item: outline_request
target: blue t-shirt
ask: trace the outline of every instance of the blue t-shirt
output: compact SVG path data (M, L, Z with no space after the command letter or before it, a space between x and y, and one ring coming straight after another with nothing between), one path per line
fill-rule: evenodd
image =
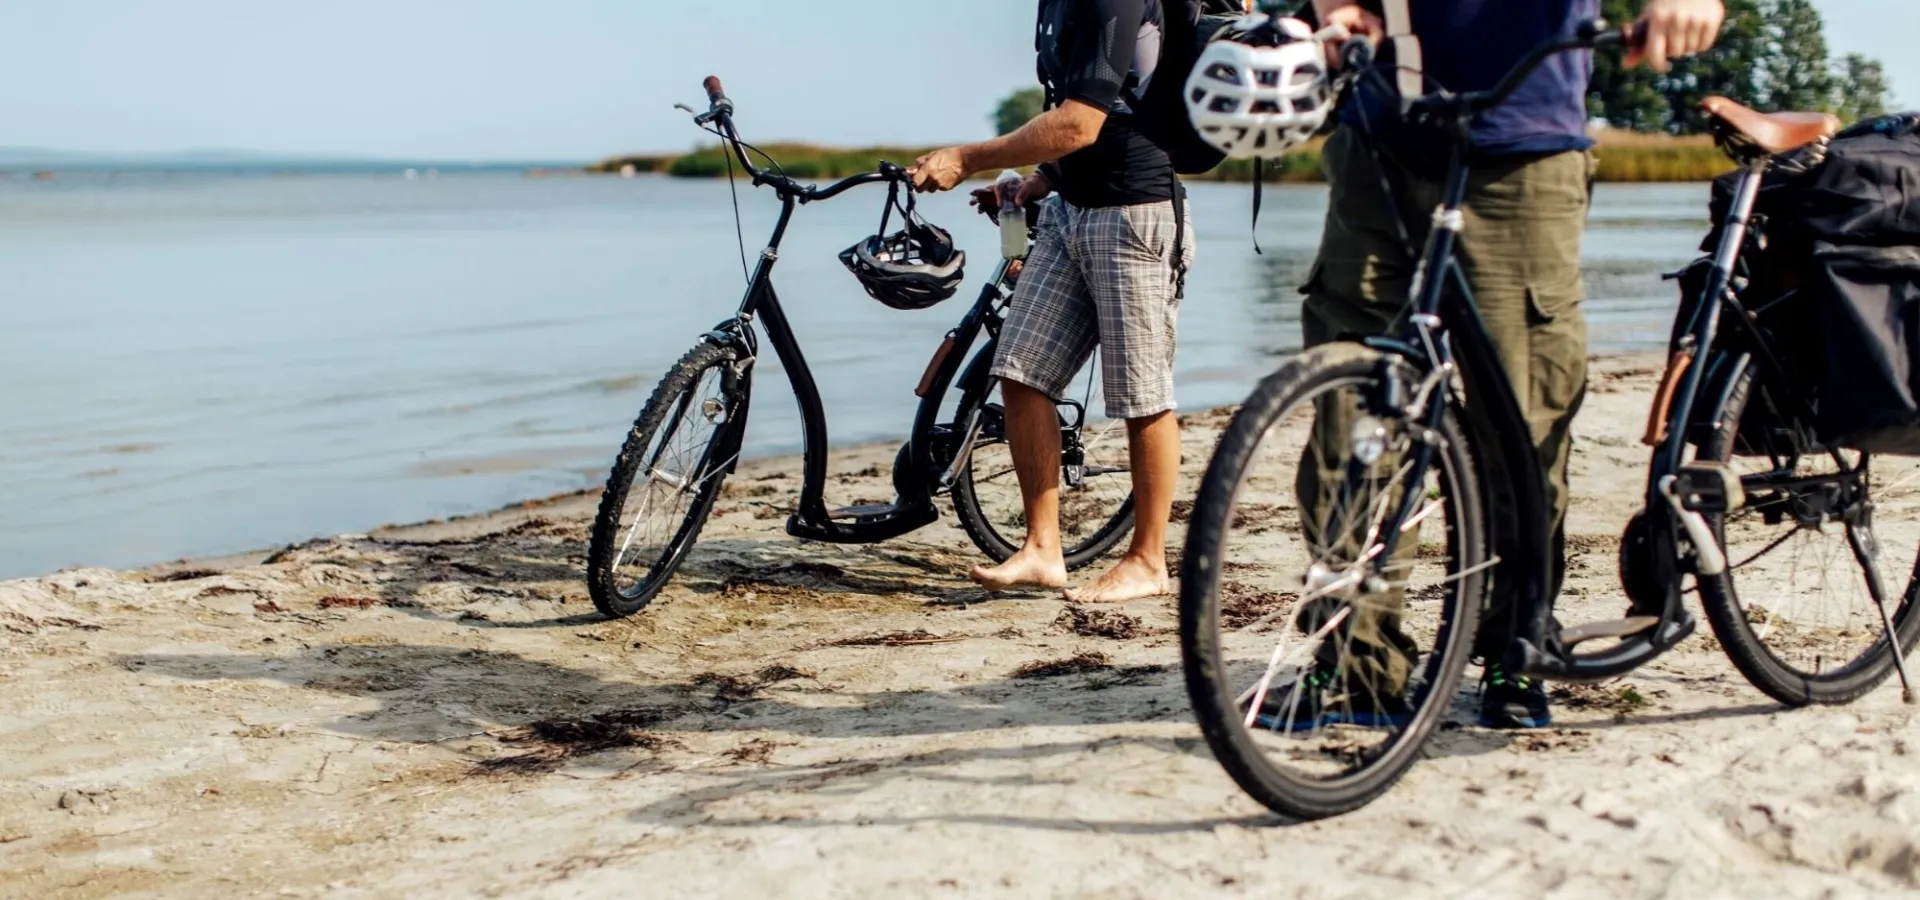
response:
M1421 42L1429 91L1441 86L1456 93L1491 89L1534 48L1551 39L1571 36L1579 23L1599 16L1599 0L1411 0L1412 29ZM1471 131L1476 157L1553 153L1591 148L1593 143L1586 130L1592 53L1572 50L1548 59L1505 104L1473 121ZM1387 96L1377 80L1368 80L1342 112L1343 123L1365 128L1381 139L1412 151L1441 150L1448 139L1442 133L1410 129L1400 122L1398 96ZM1392 54L1383 46L1382 63L1389 61ZM1377 4L1364 3L1378 13Z

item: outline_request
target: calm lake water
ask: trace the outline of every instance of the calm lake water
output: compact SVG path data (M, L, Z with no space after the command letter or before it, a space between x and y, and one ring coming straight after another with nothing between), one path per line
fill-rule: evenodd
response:
M138 176L0 180L0 578L77 565L127 566L256 548L392 522L483 511L512 501L597 484L655 378L703 331L732 312L743 283L725 182L475 175L409 180L393 175L312 177ZM1318 238L1326 192L1313 186L1269 189L1255 255L1246 186L1197 185L1192 192L1201 254L1182 313L1181 400L1188 409L1233 402L1299 344L1297 293ZM920 370L965 300L919 313L891 312L863 296L834 255L874 227L882 192L874 188L799 210L776 279L825 395L836 444L900 437L911 418ZM1587 249L1595 350L1655 349L1662 341L1676 297L1657 275L1686 261L1706 227L1704 186L1602 186ZM748 450L763 455L799 449L798 413L775 366L762 368ZM986 277L998 234L953 194L923 205L975 255L975 278ZM769 193L741 188L749 252L763 244L777 207Z

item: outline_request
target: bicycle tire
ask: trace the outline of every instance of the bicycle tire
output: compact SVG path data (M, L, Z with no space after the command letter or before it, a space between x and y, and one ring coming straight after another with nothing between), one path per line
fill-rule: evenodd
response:
M976 546L995 563L1004 563L1017 552L1024 540L1025 534L1007 535L995 524L982 505L975 485L974 462L980 457L976 453L963 467L951 490L951 500L962 528ZM1112 551L1133 530L1135 511L1130 483L1127 495L1101 525L1079 541L1062 548L1068 571L1078 571L1091 565ZM955 421L961 423L969 422L974 410L991 406L992 386L990 382L986 388L966 392L960 401ZM993 347L982 349L981 354L993 352Z
M1788 707L1847 704L1875 690L1895 673L1894 637L1903 653L1910 653L1920 640L1920 602L1916 602L1916 585L1910 583L1898 595L1886 594L1886 601L1899 604L1892 612L1894 635L1883 634L1864 653L1831 671L1811 674L1794 669L1780 657L1756 629L1756 618L1742 601L1734 578L1733 567L1719 577L1698 579L1702 604L1714 633L1734 666L1755 688ZM1740 422L1748 404L1762 393L1755 390L1751 368L1730 375L1741 380L1728 394L1723 408L1715 411L1709 421L1717 423L1698 449L1697 459L1728 462L1736 452ZM1727 514L1708 515L1708 523L1724 549L1727 543ZM1866 564L1855 551L1851 554L1856 564L1865 570ZM1853 525L1845 528L1851 536Z
M648 606L682 564L711 513L726 476L731 473L750 390L750 372L738 370L738 356L731 347L704 340L687 352L659 383L629 432L612 468L592 527L587 566L588 590L597 609L610 620L632 616ZM623 589L618 581L622 553L633 537L621 535L626 503L643 469L649 465L648 452L663 425L687 412L692 393L709 373L717 371L726 415L701 450L698 488L687 497L686 513L636 584Z
M1345 777L1327 782L1309 781L1280 770L1255 743L1228 672L1221 629L1224 534L1233 519L1241 484L1268 431L1323 390L1340 383L1375 382L1383 355L1351 345L1330 345L1306 351L1258 385L1223 433L1197 496L1184 554L1179 604L1180 644L1187 690L1200 728L1217 761L1247 794L1274 812L1300 820L1322 819L1358 809L1385 793L1410 769L1433 731L1449 715L1470 657L1486 596L1486 541L1481 489L1470 440L1452 403L1441 420L1444 445L1436 459L1449 509L1449 590L1423 682L1407 728L1370 764Z

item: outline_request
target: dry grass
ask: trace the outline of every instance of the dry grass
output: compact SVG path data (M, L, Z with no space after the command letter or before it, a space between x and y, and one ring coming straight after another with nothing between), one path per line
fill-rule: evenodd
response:
M1709 180L1733 168L1707 136L1675 136L1608 130L1599 133L1597 180L1604 182L1681 182ZM778 144L767 148L795 178L839 178L873 170L881 159L906 164L931 148L834 148L803 144ZM618 157L587 167L590 172L617 173L625 163L634 163L639 171L665 173L680 177L720 177L726 174L725 162L717 147L707 147L679 157ZM1268 183L1317 183L1324 180L1320 139L1263 165ZM1250 160L1229 160L1210 173L1188 178L1192 181L1252 182L1255 168Z
M1055 626L1084 637L1097 637L1115 640L1129 640L1140 636L1145 632L1140 618L1113 610L1098 610L1077 606L1066 606L1055 620Z
M1065 659L1046 661L1032 661L1019 667L1011 674L1014 679L1034 679L1059 677L1069 675L1105 671L1112 668L1111 658L1107 654L1090 650Z
M881 633L847 638L828 642L822 646L839 647L894 647L923 645L958 642L967 639L963 637L952 637L936 635L923 629Z
M1599 144L1595 152L1598 162L1596 177L1601 182L1686 182L1710 180L1731 170L1734 166L1707 136L1678 137L1607 130L1599 135Z

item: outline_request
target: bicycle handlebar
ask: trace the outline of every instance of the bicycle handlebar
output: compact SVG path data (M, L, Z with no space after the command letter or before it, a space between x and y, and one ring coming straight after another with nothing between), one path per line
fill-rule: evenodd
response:
M1629 42L1629 31L1612 27L1603 19L1591 19L1577 26L1574 38L1547 43L1537 48L1519 64L1492 90L1463 95L1471 115L1477 115L1497 107L1509 99L1546 60L1561 53L1574 50L1589 50L1624 45Z
M878 170L849 177L824 188L802 185L783 173L762 168L754 164L733 123L734 103L726 96L721 80L716 76L709 75L702 83L709 100L709 110L694 117L697 125L715 124L714 131L721 136L756 185L769 185L782 195L790 196L802 203L827 200L855 187L878 182L905 182L908 177L905 168L889 162L882 162Z
M1612 27L1603 19L1591 19L1578 25L1573 37L1551 41L1535 48L1491 90L1456 94L1444 89L1404 101L1408 118L1442 124L1458 124L1498 107L1507 101L1541 65L1554 56L1566 51L1629 45L1637 43L1639 37L1630 26L1625 29ZM1374 47L1365 38L1346 41L1342 49L1343 62L1353 71L1368 71L1372 64Z

